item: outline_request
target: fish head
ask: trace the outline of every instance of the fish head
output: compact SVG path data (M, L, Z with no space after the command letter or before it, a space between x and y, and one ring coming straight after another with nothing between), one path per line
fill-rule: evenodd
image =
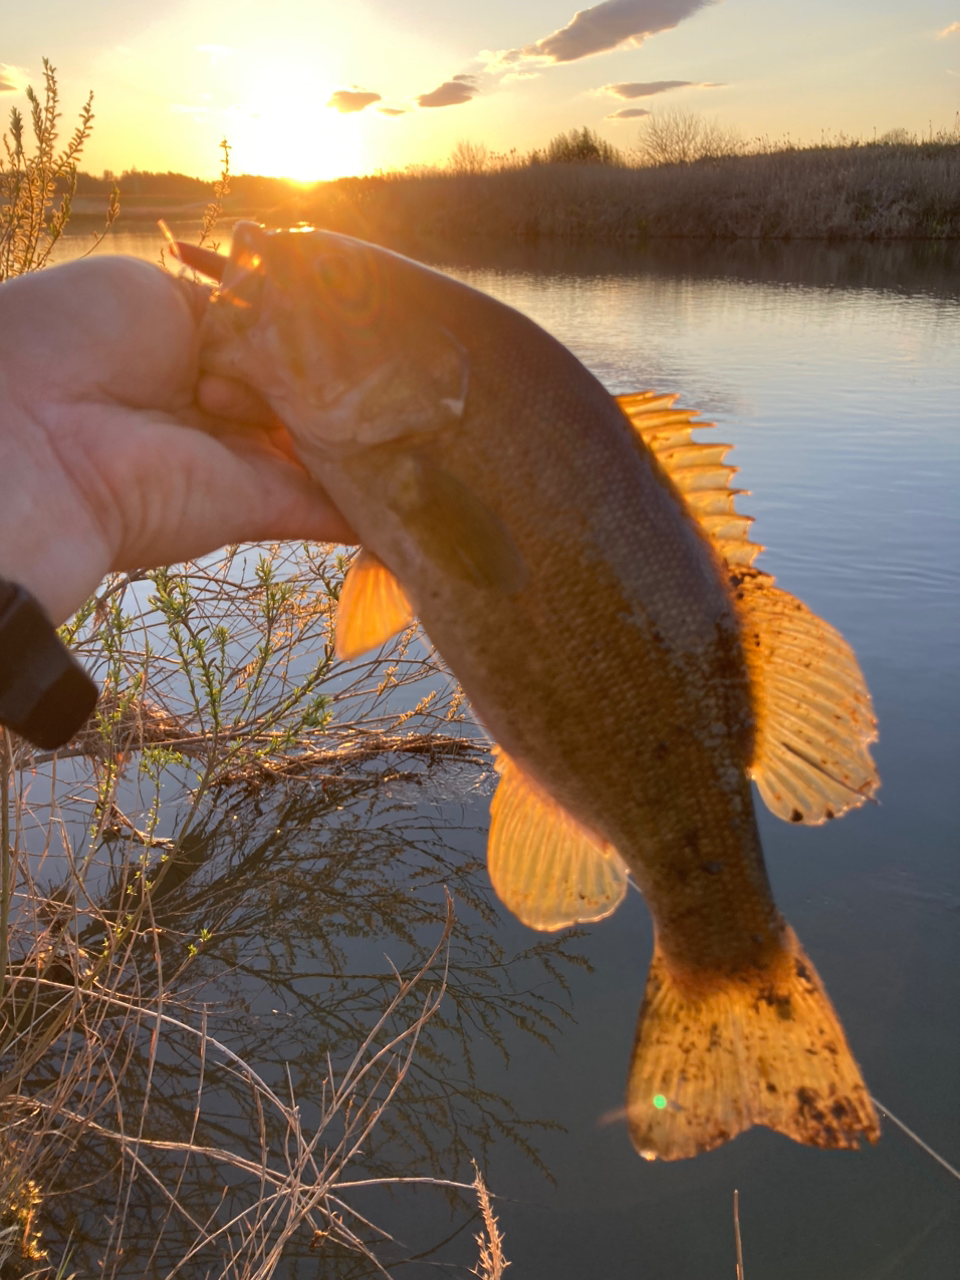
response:
M206 368L251 383L287 425L305 462L332 458L380 444L430 435L458 421L464 413L469 375L468 353L422 297L431 277L451 285L446 278L386 250L337 233L312 230L268 231L254 223L240 223L235 230L229 258L223 263L221 285L214 298L207 336Z

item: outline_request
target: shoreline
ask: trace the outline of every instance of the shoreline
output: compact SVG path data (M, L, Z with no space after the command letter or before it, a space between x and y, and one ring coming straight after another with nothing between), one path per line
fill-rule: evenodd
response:
M250 217L274 227L305 223L384 244L421 239L635 243L664 240L784 242L801 241L883 243L960 240L960 142L822 147L726 156L687 163L646 167L590 163L504 165L467 173L436 169L339 179L308 186L241 175L233 180L235 193L223 201L222 225ZM118 223L200 219L209 202L198 180L170 174L122 177ZM84 175L83 187L74 198L70 219L91 226L103 217L110 184ZM142 191L148 177L154 190Z

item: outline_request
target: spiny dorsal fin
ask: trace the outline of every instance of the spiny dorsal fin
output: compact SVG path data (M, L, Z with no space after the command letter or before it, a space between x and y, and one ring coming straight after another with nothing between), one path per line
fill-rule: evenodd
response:
M409 600L396 578L372 552L362 548L347 571L339 596L335 641L336 655L342 659L352 659L383 644L413 621L413 613Z
M755 723L754 757L749 770L770 810L785 820L817 825L865 802L880 784L868 747L878 737L870 695L853 651L840 634L793 596L775 587L771 577L753 569L736 573L731 582L743 631L744 652L750 677Z
M713 423L693 421L697 411L673 409L676 395L660 395L647 391L618 397L617 402L644 442L652 451L723 560L732 567L749 567L763 548L746 537L752 518L738 514L733 506L736 496L744 491L732 487L730 482L737 469L723 461L731 446L723 443L701 443L693 439L693 431L713 427Z
M626 893L627 869L614 848L590 834L533 783L509 757L495 748L494 761L501 778L492 802L488 850L488 866L491 882L502 902L526 925L542 931L552 931L580 922L599 920L613 913Z

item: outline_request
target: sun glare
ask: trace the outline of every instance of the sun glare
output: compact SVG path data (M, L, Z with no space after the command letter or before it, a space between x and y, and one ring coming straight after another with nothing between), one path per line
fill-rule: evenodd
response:
M226 130L233 148L232 160L235 170L291 179L306 182L329 179L365 171L369 161L363 123L355 117L341 115L325 106L336 84L332 80L328 85L312 66L309 75L287 65L270 74L260 67L255 101L250 98L227 110Z

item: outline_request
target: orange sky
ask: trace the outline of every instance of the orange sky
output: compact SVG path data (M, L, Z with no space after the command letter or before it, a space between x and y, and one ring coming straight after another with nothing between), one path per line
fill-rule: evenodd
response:
M914 132L952 128L960 102L960 15L940 0L808 0L802 7L779 0L607 0L576 15L571 0L488 0L481 6L450 5L449 0L353 0L349 6L329 0L210 0L202 6L169 0L133 3L128 0L48 0L40 17L23 5L5 19L0 106L21 102L24 83L40 84L43 54L59 68L67 124L91 87L95 92L96 128L82 165L90 171L169 168L208 177L217 171L219 138L232 142L234 170L312 179L443 161L460 138L485 143L493 150L530 149L562 130L587 124L621 147L633 145L644 112L661 107L698 111L750 135L818 140L823 132L868 137L902 126Z

